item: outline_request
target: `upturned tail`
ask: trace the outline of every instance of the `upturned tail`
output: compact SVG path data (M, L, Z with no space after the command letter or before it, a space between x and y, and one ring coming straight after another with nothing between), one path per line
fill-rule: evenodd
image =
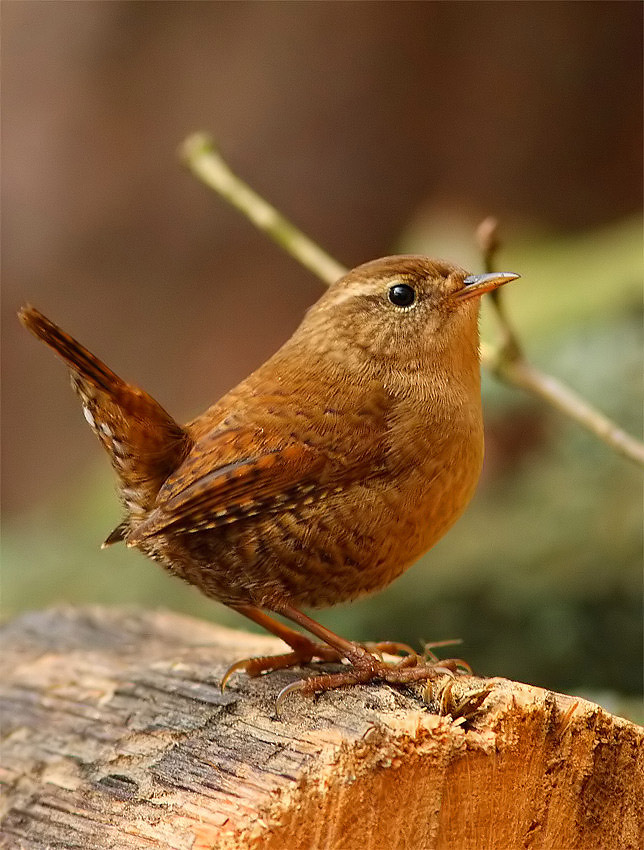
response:
M162 484L189 452L192 442L186 431L145 391L124 381L88 350L32 306L21 308L18 317L25 327L54 350L67 364L71 371L72 385L82 401L85 418L107 452L120 480L120 494L131 518L142 518L150 508ZM123 539L129 526L128 519L106 539L106 545Z

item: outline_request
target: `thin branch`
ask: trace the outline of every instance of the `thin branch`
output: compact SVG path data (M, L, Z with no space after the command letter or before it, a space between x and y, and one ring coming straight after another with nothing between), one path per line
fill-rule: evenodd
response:
M508 383L532 393L544 400L589 431L620 454L644 467L644 444L627 433L611 420L559 380L535 368L522 357L511 359L504 358L501 351L490 346L483 346L481 362L494 374Z
M482 362L494 374L505 381L540 397L581 425L624 456L644 466L644 445L628 434L615 423L554 377L542 372L530 364L525 357L520 343L506 311L501 289L491 293L500 329L500 343L495 347L486 346L482 352ZM501 244L498 232L498 221L490 216L479 225L476 235L486 273L496 271L495 258Z
M180 149L180 157L195 176L225 199L295 259L329 285L345 273L346 269L303 233L231 171L209 136L203 133L196 133L186 139ZM556 379L532 367L524 358L520 344L504 310L501 298L494 299L502 336L501 344L497 347L483 346L481 363L496 375L508 383L526 390L543 399L588 430L619 453L644 467L644 444L628 434L598 410ZM496 222L488 218L479 228L477 235L484 259L486 271L493 271L494 257L499 245Z
M345 274L347 270L288 220L263 198L232 172L207 134L197 133L186 138L179 151L183 161L196 177L220 195L299 262L329 285Z
M506 312L502 288L490 292L490 300L497 314L501 338L499 344L506 359L516 359L523 356L521 345L510 323ZM484 272L489 273L496 272L495 261L496 255L500 247L500 242L498 232L499 225L497 219L493 217L486 217L478 227L476 233L476 239L482 254Z

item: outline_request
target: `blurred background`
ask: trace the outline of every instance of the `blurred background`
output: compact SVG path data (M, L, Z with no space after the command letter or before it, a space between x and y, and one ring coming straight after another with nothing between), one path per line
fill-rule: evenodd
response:
M3 6L3 315L3 615L57 603L103 602L164 606L246 629L248 624L119 545L101 553L97 547L120 518L109 464L86 425L61 363L20 329L14 312L27 299L60 323L122 375L144 387L181 421L192 418L271 354L292 331L322 285L180 167L175 151L188 132L210 130L233 168L348 267L398 250L426 252L481 270L472 235L478 222L490 213L501 219L504 243L499 266L524 276L507 294L508 308L532 362L564 380L633 433L641 434L642 126L642 6L639 2L469 3L5 2ZM353 639L464 639L459 651L477 670L593 697L619 712L642 692L642 500L639 470L581 429L531 397L484 377L487 453L484 477L470 510L444 540L391 587L374 598L319 614L321 621ZM494 342L495 325L484 304L483 336Z

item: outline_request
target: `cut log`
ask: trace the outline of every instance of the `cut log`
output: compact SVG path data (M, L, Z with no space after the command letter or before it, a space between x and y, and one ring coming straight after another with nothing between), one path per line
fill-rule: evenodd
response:
M1 847L28 850L60 848L215 850L301 850L409 850L452 849L613 850L642 847L644 730L583 700L504 680L446 676L431 685L399 688L378 684L343 689L313 698L293 694L276 717L275 698L280 689L309 670L282 671L254 679L236 674L223 695L219 685L224 670L239 657L284 651L278 640L224 629L171 613L87 608L29 613L4 626L1 695L3 743Z

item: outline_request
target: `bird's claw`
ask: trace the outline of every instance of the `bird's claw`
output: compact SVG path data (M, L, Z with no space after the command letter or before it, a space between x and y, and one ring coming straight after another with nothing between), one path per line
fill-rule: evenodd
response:
M229 666L225 672L222 678L220 685L221 692L224 693L228 682L232 675L239 670L245 669L247 662L251 659L243 659L236 662Z
M275 710L277 717L281 717L281 710L286 699L289 695L298 691L307 691L307 682L311 680L302 679L304 680L298 680L283 687L278 694L275 703ZM315 691L310 692L314 693Z

